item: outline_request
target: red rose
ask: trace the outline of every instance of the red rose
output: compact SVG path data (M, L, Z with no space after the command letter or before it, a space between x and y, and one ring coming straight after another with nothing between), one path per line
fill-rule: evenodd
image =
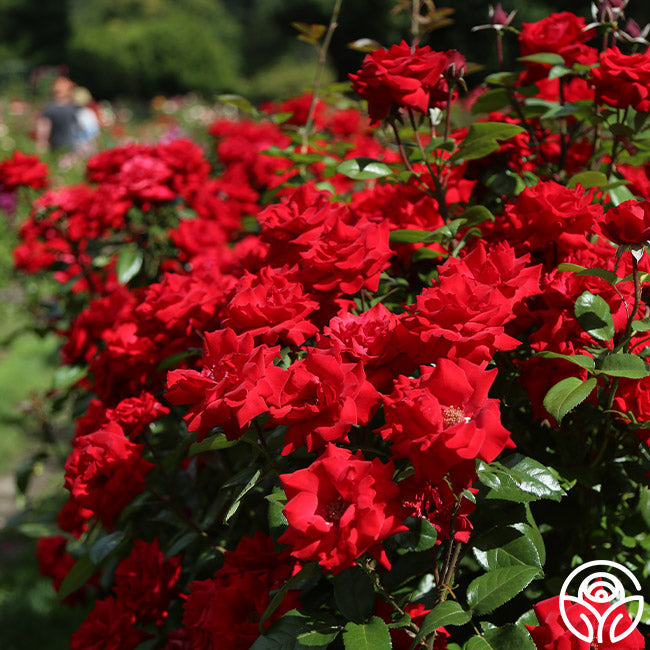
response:
M119 402L115 408L108 410L106 416L110 419L117 421L122 427L126 435L132 440L137 439L145 429L155 420L163 415L169 413L169 409L156 400L154 396L146 392L142 392L139 396L135 397L127 398Z
M420 362L434 362L441 357L462 358L478 363L490 360L496 350L510 350L520 345L518 340L505 333L505 325L517 317L524 299L539 293L540 266L529 266L529 256L516 257L513 249L506 242L492 247L481 244L462 259L451 258L439 267L439 283L433 287L424 289L402 319L403 324L412 334L412 341L406 344L409 356Z
M593 29L585 31L585 19L570 12L553 13L547 17L534 23L523 23L519 38L519 43L522 56L545 52L557 53L563 57L565 64L569 67L589 56L592 49L583 44L597 34ZM551 66L543 64L529 64L523 83L532 83L546 76Z
M48 183L48 168L46 164L40 161L38 157L33 155L27 155L19 151L14 151L12 157L0 162L0 186L6 191L13 191L19 186L29 186L35 188L39 188L46 187Z
M417 379L400 376L391 395L383 397L386 421L386 425L378 431L382 437L392 443L393 456L410 459L418 474L435 484L439 483L452 468L457 466L472 477L477 457L489 463L505 448L514 447L509 432L501 425L499 399L489 399L487 395L497 373L496 369L488 371L464 359L455 362L447 359L439 359L435 368L423 366Z
M272 539L258 531L253 539L243 537L234 552L226 552L223 567L216 572L212 578L205 580L196 580L189 585L190 593L184 605L183 622L187 630L192 650L211 650L218 648L233 650L247 650L259 636L259 622L270 601L270 592L279 589L294 571L286 551L278 555L274 552ZM264 625L265 630L286 612L298 606L298 592L291 590L286 595L283 601Z
M625 55L617 47L606 49L601 55L600 65L590 71L591 79L596 91L596 100L617 108L627 108L631 106L637 111L646 112L650 109L650 51L641 54Z
M229 438L242 434L252 419L268 410L268 400L276 391L276 386L282 382L285 371L273 365L273 359L279 355L279 345L271 348L265 345L255 346L253 337L249 332L238 336L231 328L205 333L201 373L194 370L175 370L168 374L166 399L173 404L187 404L192 405L184 418L190 431L199 431L198 440L202 440L212 427L222 426Z
M508 241L519 249L543 252L551 250L564 253L586 244L586 235L592 234L594 222L603 214L601 204L592 203L592 194L579 187L567 188L553 181L541 181L535 186L526 188L517 198L515 203L507 206L505 213Z
M559 595L532 605L540 626L527 626L538 650L589 650L593 647L590 643L581 640L568 629L560 614ZM606 625L603 643L598 643L598 650L643 650L645 646L645 641L642 634L636 629L624 639L612 644ZM589 611L579 603L569 603L566 607L566 615L573 626L583 634L588 634L588 629L582 617L586 615L592 620L592 629L597 629L597 622L593 620ZM621 616L617 631L621 631L631 625L631 619L624 605L620 605L610 616L607 620L613 621L615 616ZM604 603L592 602L592 604L602 615L612 603Z
M446 106L448 102L449 86L444 74L452 64L458 72L464 65L465 59L457 51L439 52L431 51L428 46L413 49L403 40L399 45L392 45L389 50L379 49L367 54L359 71L349 76L353 83L353 89L368 102L368 112L373 124L385 118L400 108L407 108L426 114L430 108Z
M354 565L356 559L368 552L385 566L390 566L381 545L382 540L406 529L401 523L405 515L399 499L399 488L392 479L394 470L392 461L385 465L377 459L366 461L359 450L356 454L329 443L324 453L307 468L279 476L289 500L283 511L290 525L278 541L291 546L291 555L304 562L316 560L327 570L336 575L344 569Z
M160 626L168 614L167 610L170 600L175 594L182 567L180 555L167 559L159 547L158 538L150 544L138 539L134 543L130 555L119 563L115 571L114 592L119 602L127 609L135 614L138 622L146 623L151 621Z
M59 534L54 536L44 537L39 538L36 548L36 554L39 572L44 576L51 578L54 590L58 593L62 582L76 561L66 550L67 539Z
M599 227L601 234L613 242L620 245L646 245L650 240L650 203L646 201L627 200L609 209L599 223Z
M295 281L295 269L263 267L258 274L245 273L234 288L232 296L225 310L222 323L224 327L229 327L240 333L247 331L260 341L270 345L280 341L299 346L319 330L308 319L309 315L319 307L318 303L306 295L301 284Z
M287 454L303 445L310 451L322 448L327 442L346 441L350 425L367 424L378 403L379 397L377 391L366 379L362 362L350 363L343 362L339 348L322 349L310 348L307 357L292 364L276 385L276 391L271 400L271 422L288 426L283 454Z
M142 458L143 445L134 444L128 440L120 426L114 422L110 422L97 432L76 438L73 442L73 448L66 462L65 469L65 485L78 505L91 510L100 517L104 526L110 529L116 516L145 488L145 477L155 466Z
M132 650L150 636L150 635L134 627L135 615L126 609L113 597L110 596L102 600L95 601L94 609L86 616L79 629L72 634L70 640L70 650Z

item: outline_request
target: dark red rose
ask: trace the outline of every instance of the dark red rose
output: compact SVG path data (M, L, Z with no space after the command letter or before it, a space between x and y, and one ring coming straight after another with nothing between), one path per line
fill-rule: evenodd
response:
M57 593L64 579L76 561L66 550L67 539L59 534L54 536L39 538L36 548L36 554L39 572L44 576L51 578L54 589Z
M650 202L644 201L627 200L609 209L599 223L599 227L601 234L613 242L620 245L646 245L650 240Z
M179 555L167 559L159 547L158 539L154 538L151 544L139 539L135 541L130 555L119 563L115 571L114 593L124 608L134 613L139 623L154 622L160 626L168 614L167 609L170 601L177 591L177 584L182 568L182 562Z
M625 55L617 47L606 49L601 55L599 66L591 69L590 73L592 83L595 89L597 101L614 107L624 109L632 106L636 111L647 112L650 108L650 51L639 54Z
M72 634L70 640L70 650L131 650L151 636L135 627L135 614L125 609L114 597L110 596L102 600L95 601L94 609L87 615L79 629Z
M66 462L65 469L65 486L77 504L92 511L99 516L105 526L110 529L116 516L123 510L126 505L145 488L145 477L155 466L142 458L143 445L131 443L126 437L120 426L114 422L110 422L97 432L76 438L73 442L73 448Z
M367 54L359 71L349 76L353 83L353 89L368 102L368 111L372 123L376 123L385 118L400 108L412 109L426 114L430 108L446 106L448 102L449 86L444 74L452 63L458 72L464 64L464 57L454 50L443 52L431 51L429 47L416 47L415 51L403 40L399 45L392 45L389 50L379 49Z
M360 451L355 454L329 443L324 453L307 468L279 476L289 501L283 510L290 526L278 540L290 546L292 555L303 562L315 561L335 575L344 569L354 565L356 559L367 552L386 566L390 565L381 545L382 540L406 529L402 522L405 516L399 498L399 488L392 478L394 470L392 461L385 465L377 459L366 461Z

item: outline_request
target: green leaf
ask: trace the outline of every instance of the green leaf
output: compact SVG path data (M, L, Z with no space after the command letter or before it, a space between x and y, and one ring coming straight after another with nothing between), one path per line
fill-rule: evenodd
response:
M482 205L474 205L464 210L459 218L465 220L461 227L467 227L477 225L486 221L495 221L495 217L489 209Z
M563 65L554 65L551 69L548 74L548 79L550 80L562 77L572 73L571 69Z
M437 539L437 531L427 519L423 518L408 518L405 523L410 530L394 535L391 539L400 549L409 550L414 550L418 552L424 551L434 547Z
M336 171L346 176L355 180L364 180L380 178L392 174L391 168L384 163L378 160L366 157L357 158L346 160L339 164Z
M340 631L337 627L324 631L316 629L300 634L296 639L303 645L309 647L326 647L336 639Z
M596 171L582 171L572 176L568 182L568 187L575 188L579 183L583 188L587 189L595 187L601 187L608 184L608 178L604 173Z
M255 486L261 475L261 470L257 469L248 482L238 494L228 510L224 518L224 524L228 522L238 509L241 503L242 498Z
M471 124L466 137L461 143L457 152L453 154L450 160L452 164L464 160L470 160L484 157L499 148L499 140L506 140L515 136L525 131L523 127L515 125L497 122L483 122Z
M88 374L88 368L84 366L74 366L67 365L63 366L59 366L54 372L53 379L53 388L57 390L65 391L73 386Z
M553 66L564 65L564 61L563 57L556 53L548 52L540 52L516 58L521 62L544 64Z
M519 454L515 454L502 463L495 461L489 465L480 460L478 464L477 473L480 481L492 489L486 496L490 499L502 499L517 502L525 502L537 500L543 498L558 501L566 494L553 473L548 467L528 457Z
M489 75L485 78L485 82L489 85L503 87L512 87L516 82L518 78L517 73L513 72L509 72L501 72L493 73Z
M632 330L639 332L643 332L650 331L650 318L643 318L645 319L636 320L632 322Z
M302 650L308 646L304 645L297 640L300 635L310 631L310 622L307 617L295 610L291 610L274 623L265 634L259 637L251 646L249 650Z
M122 247L119 252L116 267L117 276L119 283L125 285L138 274L143 264L143 251L136 244L129 244Z
M480 95L478 97L472 106L471 111L474 114L488 113L510 105L510 97L507 90L503 88L496 88L484 92Z
M99 566L103 560L111 554L125 539L125 533L122 531L115 531L103 537L93 544L89 552L89 557L94 566Z
M541 560L535 544L531 538L525 534L521 534L520 536L498 548L485 550L477 548L474 549L474 554L477 561L485 570L489 571L504 567L521 565L542 567Z
M615 335L615 328L610 308L608 304L601 296L593 294L589 291L586 291L579 296L574 305L574 313L580 325L593 337L599 340L606 341L610 340Z
M570 377L562 380L554 385L547 393L543 401L543 405L559 424L565 416L574 408L584 401L591 393L597 383L596 378L590 378L584 381L576 377Z
M58 594L59 600L62 600L80 588L92 577L96 570L95 566L91 561L88 555L85 555L74 564L64 579L60 587Z
M582 354L568 355L563 354L550 351L543 351L535 355L541 358L563 359L581 367L585 369L591 370L595 369L595 360L591 357Z
M344 570L335 577L333 581L335 603L338 609L346 619L359 623L367 619L374 607L375 599L375 592L374 587L367 575L358 567L354 566Z
M634 379L641 379L650 375L650 371L645 361L640 357L634 354L622 353L616 353L614 354L609 354L603 358L602 363L598 371L609 376L622 377Z
M422 242L433 233L433 231L429 231L410 229L398 229L390 232L389 241L392 243L420 243Z
M503 627L497 627L486 630L483 637L479 636L472 637L464 646L464 650L535 650L536 646L527 630L514 624L508 624Z
M379 617L373 616L367 624L359 624L352 622L347 623L343 632L343 636L344 646L346 650L390 650L392 646L389 629L386 623Z
M615 187L608 190L609 197L612 202L614 206L616 206L625 201L630 200L635 200L637 197L624 185L620 185L622 186Z
M259 623L259 629L262 634L264 630L264 625L274 612L281 604L288 591L297 587L303 580L316 574L319 569L319 565L314 562L310 562L302 567L300 571L289 579L275 594L261 617Z
M189 447L188 457L191 457L200 453L218 450L228 448L235 445L240 441L236 440L228 440L226 436L222 432L198 442L194 443Z
M455 601L446 600L435 606L432 611L428 613L421 625L418 633L413 642L411 649L415 647L421 639L428 637L436 630L441 627L452 625L462 625L468 622L471 618L471 613L463 610L459 603Z
M233 106L237 108L244 113L255 116L259 114L256 108L251 103L249 100L239 95L233 94L221 94L216 97L217 101L226 104Z
M491 571L473 580L467 590L467 598L469 606L479 615L490 613L523 591L539 572L539 567L521 566L509 566Z

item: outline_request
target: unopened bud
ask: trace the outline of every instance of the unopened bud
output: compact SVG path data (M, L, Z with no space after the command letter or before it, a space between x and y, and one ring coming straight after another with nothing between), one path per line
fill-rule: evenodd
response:
M490 7L489 17L491 25L506 25L508 21L508 15L503 9L501 3L497 3L496 7Z

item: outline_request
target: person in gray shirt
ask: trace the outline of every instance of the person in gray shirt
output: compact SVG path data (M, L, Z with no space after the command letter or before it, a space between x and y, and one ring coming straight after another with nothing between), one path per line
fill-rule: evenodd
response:
M73 150L75 143L75 137L77 125L77 112L80 108L73 102L73 96L75 85L69 78L60 76L56 78L52 85L53 99L44 108L36 123L36 147L39 152L44 152L49 149L56 150Z

